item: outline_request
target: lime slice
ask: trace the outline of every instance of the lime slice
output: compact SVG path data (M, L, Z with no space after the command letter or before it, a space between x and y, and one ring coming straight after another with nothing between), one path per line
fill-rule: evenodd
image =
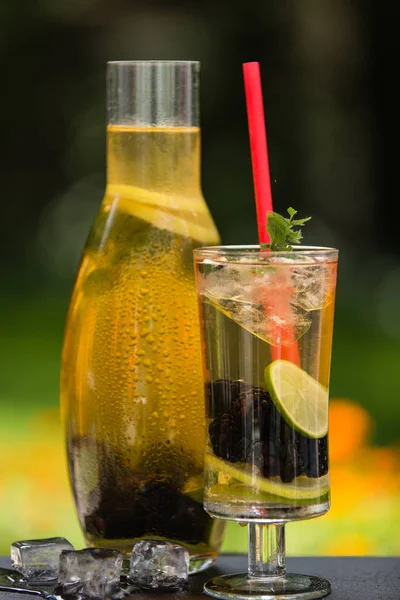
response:
M229 476L234 480L248 486L250 493L265 493L278 498L282 498L293 501L314 500L328 493L329 491L329 476L327 475L317 479L301 476L297 477L295 481L289 484L284 483L278 478L265 478L252 472L242 470L237 468L231 464L218 458L213 455L207 454L205 458L205 466L211 471ZM229 483L225 488L229 490ZM235 495L234 489L231 496Z
M199 475L193 476L187 480L184 486L183 490L183 494L188 496L197 502L202 503L203 499L203 495L204 479L203 472Z
M149 223L159 229L167 230L179 235L210 245L218 244L218 235L205 203L201 202L199 198L187 198L180 196L174 201L173 197L157 192L153 192L132 186L120 185L107 185L105 205L109 211L117 203L118 211L130 214Z
M328 431L328 390L306 372L293 363L285 360L276 360L266 367L264 374L267 389L277 409L289 425L302 434L311 438L320 438L326 435Z
M318 500L322 501L323 499L327 498L329 487L326 487L320 491L312 498L306 498L297 496L295 499L280 496L256 489L250 487L240 483L233 483L229 485L216 484L210 487L207 491L207 500L220 503L232 503L233 497L235 503L246 503L276 505L308 505Z
M179 212L185 211L190 212L205 212L204 203L197 197L193 197L180 195L177 197L172 194L154 191L130 185L116 184L108 184L106 192L108 196L119 197L132 200L137 203L155 206L161 209L167 209L173 211L175 207L179 207Z

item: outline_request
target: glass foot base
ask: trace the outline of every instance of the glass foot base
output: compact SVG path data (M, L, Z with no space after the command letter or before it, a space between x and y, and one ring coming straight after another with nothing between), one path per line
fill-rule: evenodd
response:
M249 578L247 574L235 574L215 577L207 582L204 586L204 592L210 596L218 599L229 600L308 600L321 598L329 594L331 590L330 584L327 580L313 576L293 574L286 574L285 576L273 578L259 578L255 579Z

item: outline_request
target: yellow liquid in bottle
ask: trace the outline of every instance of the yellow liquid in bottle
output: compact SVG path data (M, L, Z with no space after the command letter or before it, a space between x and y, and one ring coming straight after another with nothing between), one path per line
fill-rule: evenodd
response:
M88 543L130 552L134 540L146 536L174 539L188 546L192 555L213 556L221 542L222 526L209 518L202 508L202 479L205 433L205 412L197 301L194 280L192 252L195 247L219 243L218 235L199 188L200 133L198 128L146 128L108 127L108 184L101 208L86 246L70 305L64 343L61 388L62 406L66 422L70 471L78 512ZM189 521L196 513L196 523Z

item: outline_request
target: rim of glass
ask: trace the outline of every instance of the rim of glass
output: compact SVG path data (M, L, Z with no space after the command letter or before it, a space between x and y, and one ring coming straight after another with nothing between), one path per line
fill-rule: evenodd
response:
M256 263L261 261L265 261L275 257L294 259L301 257L308 257L311 259L317 258L324 262L336 261L338 257L338 249L330 247L294 245L292 251L279 251L261 250L259 245L228 245L226 246L209 246L198 248L194 250L194 256L196 260L203 260L208 259L214 262L219 262L223 263L227 260L232 263L238 262L248 264Z
M159 64L166 65L199 65L201 61L194 61L172 60L117 60L115 61L107 61L108 66L109 65L133 66L138 65L155 65Z

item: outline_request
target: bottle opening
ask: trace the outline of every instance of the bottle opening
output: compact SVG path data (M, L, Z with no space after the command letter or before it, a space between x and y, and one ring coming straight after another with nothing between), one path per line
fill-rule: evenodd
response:
M108 124L113 125L139 127L199 127L199 85L200 63L195 61L154 61L110 61L107 67Z

